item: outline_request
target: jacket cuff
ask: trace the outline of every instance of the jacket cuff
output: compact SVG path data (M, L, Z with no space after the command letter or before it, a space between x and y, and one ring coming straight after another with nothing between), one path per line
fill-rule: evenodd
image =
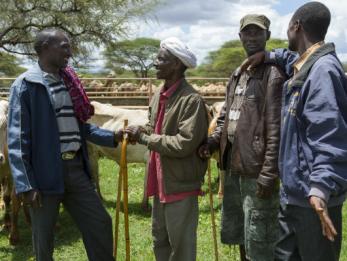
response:
M209 143L210 148L212 151L213 152L219 149L219 143L218 138L212 135L208 137L207 140L208 145Z
M318 197L322 199L327 203L329 202L330 196L331 193L327 190L321 186L317 184L312 184L310 189L309 196L314 196Z
M265 176L260 174L257 179L257 183L261 185L266 187L271 188L275 185L275 182L276 178Z
M148 146L150 136L143 132L142 132L139 137L138 143L143 145Z

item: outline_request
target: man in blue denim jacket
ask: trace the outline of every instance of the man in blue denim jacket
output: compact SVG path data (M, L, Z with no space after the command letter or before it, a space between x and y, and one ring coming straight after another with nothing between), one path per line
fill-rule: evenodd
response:
M281 139L279 160L280 176L282 182L281 193L281 207L279 218L281 229L281 235L275 251L276 260L301 260L330 261L339 260L342 236L342 205L346 198L347 186L347 144L345 140L347 133L347 80L342 66L336 55L334 45L330 43L324 43L324 39L330 22L330 13L327 7L318 2L310 2L299 8L294 14L288 26L289 51L285 50L276 50L270 53L258 53L248 59L244 64L243 68L256 65L265 59L265 62L274 62L282 67L291 78L285 83L282 96Z
M8 148L10 165L17 194L22 194L25 204L29 205L32 222L33 243L36 260L41 261L53 260L54 238L53 230L59 213L60 202L71 215L81 232L89 260L113 260L112 251L112 221L96 193L91 179L86 144L87 140L102 146L115 147L121 138L121 132L115 133L102 129L77 119L72 98L61 76L61 71L66 67L71 56L71 49L69 39L63 32L51 28L38 33L35 43L35 49L38 55L38 63L17 78L11 87L8 123Z

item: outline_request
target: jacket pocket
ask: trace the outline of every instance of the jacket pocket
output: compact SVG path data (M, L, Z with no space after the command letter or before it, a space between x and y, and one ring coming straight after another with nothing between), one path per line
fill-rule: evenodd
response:
M257 136L254 136L254 139L252 143L252 147L255 154L257 158L261 161L262 161L264 154L265 151L264 138L260 136L255 135Z

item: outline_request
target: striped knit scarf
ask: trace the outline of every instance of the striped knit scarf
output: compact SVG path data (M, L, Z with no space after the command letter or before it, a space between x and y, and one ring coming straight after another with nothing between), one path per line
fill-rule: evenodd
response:
M62 69L60 74L68 90L71 97L76 118L83 123L87 121L90 117L94 115L94 108L91 104L80 80L74 70L69 65L64 69Z

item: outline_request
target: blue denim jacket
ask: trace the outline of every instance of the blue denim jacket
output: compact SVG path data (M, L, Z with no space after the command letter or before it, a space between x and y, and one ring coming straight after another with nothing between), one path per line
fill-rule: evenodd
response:
M308 196L314 195L324 199L330 207L342 204L346 197L347 185L347 80L343 69L334 51L321 57L315 62L302 86L287 86L293 78L289 79L283 87L281 122L281 139L279 161L280 176L282 184L281 189L281 203L296 205L309 208ZM284 69L288 75L292 75L292 65L297 59L298 55L283 49L276 49L269 57Z
M52 99L48 86L45 82L42 71L37 63L36 65L18 77L11 87L9 102L8 133L8 142L9 162L17 194L28 191L35 188L44 194L60 194L64 192L63 171L62 161L60 149L59 131ZM79 126L82 140L82 154L85 171L90 177L90 170L88 160L86 141L87 140L102 146L114 147L115 145L113 132L101 129L96 126L86 123L79 122Z

